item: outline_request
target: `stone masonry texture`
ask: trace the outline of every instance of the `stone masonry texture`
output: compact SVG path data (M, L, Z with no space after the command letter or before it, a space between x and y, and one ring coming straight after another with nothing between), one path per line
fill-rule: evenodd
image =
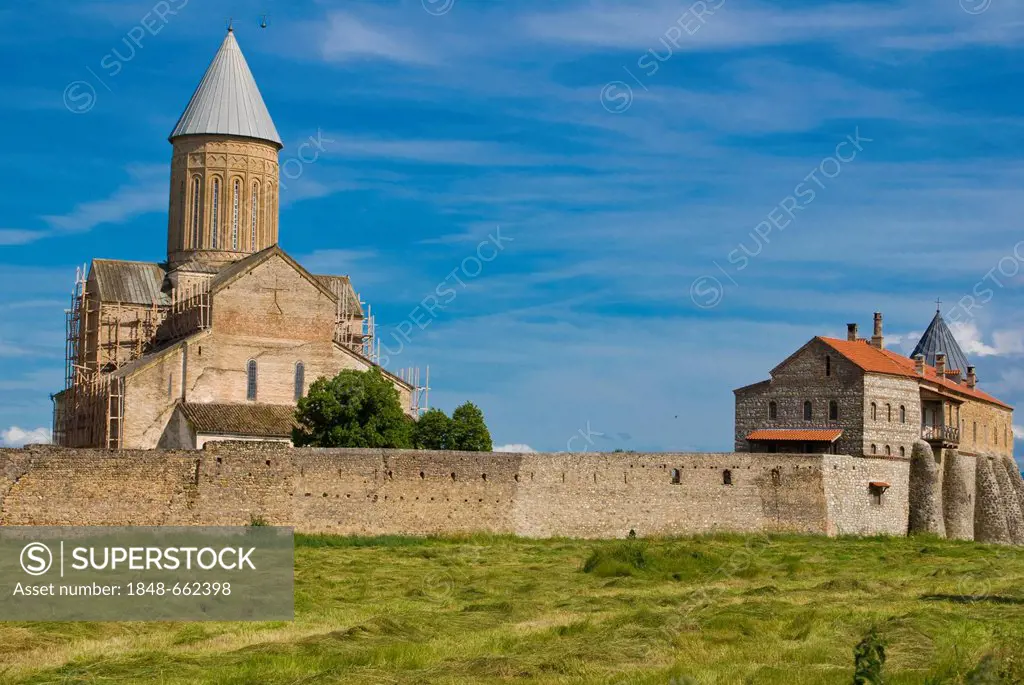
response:
M942 493L938 469L931 446L923 440L918 440L913 445L910 472L910 481L909 490L910 496L909 533L929 533L944 536L945 531L942 501Z
M1004 514L1006 518L1008 534L1015 544L1024 544L1024 522L1016 490L1003 464L1003 458L997 455L989 455L992 468L999 486Z
M906 460L854 458L840 455L572 453L526 454L354 449L297 449L273 443L216 442L201 450L71 450L42 445L0 452L0 525L244 525L259 515L272 524L294 526L298 531L369 535L489 532L541 537L619 538L634 530L640 535L679 535L718 531L783 531L826 534L903 534L907 531L909 464ZM869 483L888 482L889 488L878 498Z
M989 542L1003 544L1009 544L1011 540L1007 525L1006 515L998 482L989 459L980 455L977 459L977 485L975 515L975 540L982 542Z
M974 540L974 502L976 474L976 458L970 455L961 454L954 450L945 450L943 488L943 507L946 535L949 539Z

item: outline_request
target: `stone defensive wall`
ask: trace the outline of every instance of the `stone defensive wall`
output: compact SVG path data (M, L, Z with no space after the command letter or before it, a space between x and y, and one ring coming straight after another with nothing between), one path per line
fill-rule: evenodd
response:
M909 461L806 454L550 453L517 454L365 449L295 449L275 443L210 443L201 451L146 450L140 451L71 450L47 446L0 450L0 525L244 525L261 516L268 524L291 526L302 532L370 535L490 532L536 537L622 538L634 529L639 536L679 535L717 531L905 535L908 523Z

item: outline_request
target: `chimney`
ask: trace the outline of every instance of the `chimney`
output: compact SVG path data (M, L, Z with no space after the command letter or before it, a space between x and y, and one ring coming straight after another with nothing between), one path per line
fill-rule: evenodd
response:
M919 354L914 356L915 368L915 372L919 375L923 376L925 373L925 358L923 354Z
M878 312L874 312L874 332L870 342L871 345L879 349L883 349L884 343L883 332L882 313Z
M966 381L968 387L974 389L977 383L976 368L972 365L967 365L967 372Z
M941 378L945 378L946 366L946 354L942 352L938 352L935 356L935 364L936 374Z
M857 339L858 331L858 323L847 323L848 333L847 340L854 343Z

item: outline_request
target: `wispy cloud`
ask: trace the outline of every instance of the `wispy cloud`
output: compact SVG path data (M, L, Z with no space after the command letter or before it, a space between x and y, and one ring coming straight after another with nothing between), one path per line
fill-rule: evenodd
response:
M69 213L62 215L48 215L41 218L54 229L66 232L78 232L87 231L99 225L109 223L120 223L144 214L161 211L166 211L168 202L168 169L162 165L133 165L125 169L131 178L130 182L120 187L110 196L104 199L84 202L77 205Z
M49 428L41 427L33 429L24 429L18 426L12 426L8 428L0 431L0 445L7 447L21 447L27 444L50 444L52 437L51 432Z
M47 232L43 231L39 231L15 229L0 229L0 246L24 245L40 239L46 236Z

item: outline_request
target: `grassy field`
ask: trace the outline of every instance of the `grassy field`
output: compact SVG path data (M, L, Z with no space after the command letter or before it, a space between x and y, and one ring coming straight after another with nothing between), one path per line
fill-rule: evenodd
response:
M0 681L23 683L607 683L612 684L767 683L785 685L852 682L854 648L874 626L886 647L885 683L1024 683L1024 550L927 539L832 539L790 536L770 537L716 536L673 540L577 541L476 537L453 539L302 537L296 548L296 620L292 623L58 623L0 624Z

